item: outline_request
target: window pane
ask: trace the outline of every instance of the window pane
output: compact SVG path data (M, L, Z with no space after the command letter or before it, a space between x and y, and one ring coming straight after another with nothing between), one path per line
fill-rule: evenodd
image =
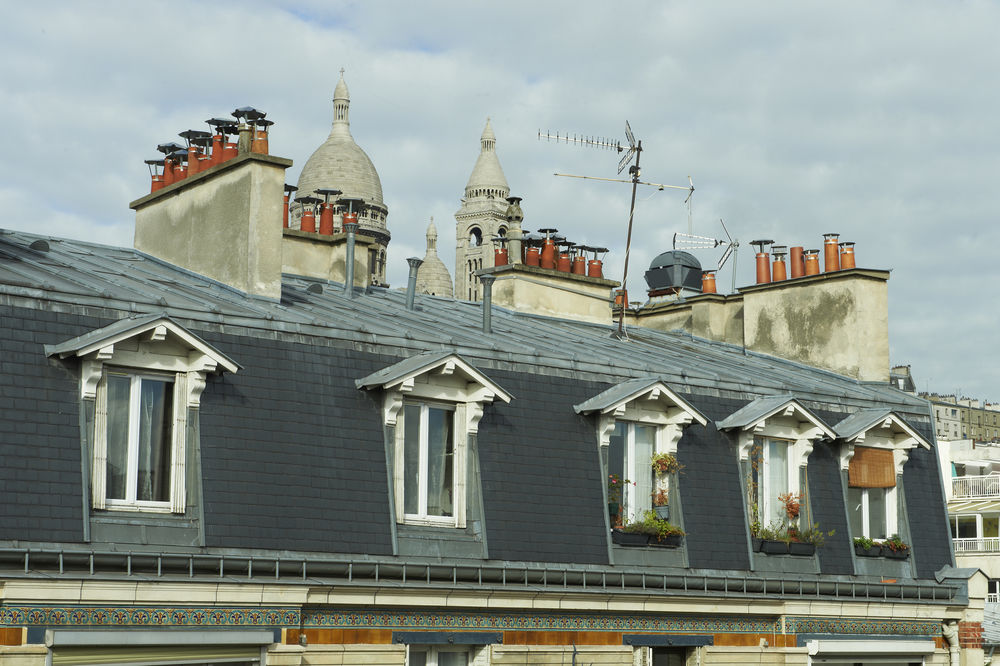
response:
M136 499L148 501L169 501L172 427L172 382L142 378L140 386L139 427L137 442L138 467Z
M468 661L466 652L438 652L438 666L466 666Z
M653 471L650 462L654 449L656 427L633 424L635 443L634 447L635 455L633 463L633 469L629 471L630 478L637 483L634 487L635 503L634 514L637 518L641 517L642 513L652 507L651 496L653 489Z
M869 535L871 538L878 539L886 538L890 536L887 532L886 515L886 507L887 501L885 488L868 488L867 490L869 501Z
M403 462L404 490L404 512L408 514L419 514L419 458L420 436L420 415L421 409L419 405L404 405L403 412L404 442Z
M783 504L777 500L779 495L788 493L788 483L787 442L775 440L767 440L768 452L766 476L767 482L765 499L769 508L767 522L773 521L784 522L787 518Z
M409 657L408 666L426 666L427 662L427 650L418 650L411 648L409 651Z
M129 430L129 399L131 380L126 376L108 374L107 379L107 453L106 476L106 498L111 499L126 499L127 461Z
M847 497L848 499L848 514L851 533L854 537L863 536L868 536L865 531L864 527L863 504L863 489L855 487L848 487Z
M978 538L977 529L977 522L975 516L960 516L957 518L958 526L958 538Z
M1000 516L995 515L983 515L982 519L983 531L982 537L987 538L997 537L1000 536Z
M453 516L453 463L452 412L432 407L428 411L428 455L427 514L435 516Z

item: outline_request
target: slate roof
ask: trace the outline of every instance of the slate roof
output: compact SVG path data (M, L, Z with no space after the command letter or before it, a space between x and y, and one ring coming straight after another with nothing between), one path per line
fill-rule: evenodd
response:
M0 487L19 494L0 514L0 540L81 542L86 500L80 474L82 425L77 380L72 370L44 352L126 318L166 315L242 365L240 372L209 377L199 411L203 543L210 548L391 555L394 547L386 439L378 393L358 389L358 380L395 377L455 353L514 397L509 404L496 400L485 409L475 443L481 472L482 516L471 516L492 560L562 562L585 566L609 564L602 475L593 418L576 413L573 407L603 394L607 400L658 378L710 420L687 427L678 445L678 458L686 468L678 481L691 569L749 570L750 564L739 468L731 436L715 427L750 404L780 406L792 395L826 423L836 423L858 409L892 409L933 442L928 402L879 383L865 382L681 333L629 328L627 341L612 337L613 326L527 315L494 307L491 334L483 333L481 305L417 294L413 311L405 308L405 291L373 288L348 298L339 284L286 274L280 302L254 297L135 251L78 241L48 239L48 251L30 247L41 235L0 231L0 363L5 377L17 379L0 387L0 438L8 464L0 467ZM913 535L915 566L924 579L953 560L935 452L917 449L903 472L907 515L922 518ZM838 531L819 559L824 574L848 573L852 563L840 475L831 453L818 445L810 458L809 477L819 520Z
M680 331L666 332L629 327L627 342L611 337L612 326L517 313L493 306L491 334L482 333L480 304L417 294L413 311L405 309L405 291L371 287L361 298L347 299L341 284L286 274L280 303L252 296L131 249L40 236L21 232L0 231L0 295L84 306L97 306L132 314L165 313L177 320L267 330L272 335L305 335L336 340L373 349L395 348L413 353L447 351L457 353L474 365L484 361L509 364L527 363L551 372L584 373L618 383L629 378L660 377L669 387L684 386L693 391L728 391L749 396L791 394L801 401L813 400L854 409L871 407L872 401L891 406L908 415L929 415L926 401L878 382L864 382L728 344L698 339ZM52 248L46 253L30 249L31 242L45 238Z

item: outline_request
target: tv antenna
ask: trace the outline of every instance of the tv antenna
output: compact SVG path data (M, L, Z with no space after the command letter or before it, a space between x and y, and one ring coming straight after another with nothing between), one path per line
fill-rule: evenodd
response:
M628 145L626 149L620 142L598 137L591 137L547 132L543 135L539 130L538 139L553 140L600 148L610 149L623 154L618 165L619 175L628 167L630 179L618 179L555 173L556 176L624 183L632 183L632 189L626 240L622 285L623 292L627 294L627 285L628 271L637 186L640 185L657 187L661 191L665 189L677 189L689 191L684 203L689 205L695 189L691 177L687 187L648 182L639 180L640 172L639 162L642 150L642 141L636 139L627 120L625 124L625 134ZM619 338L626 337L624 329L624 317L628 304L623 301L619 317L617 334Z
M706 249L726 246L718 262L717 270L721 270L731 256L733 258L732 279L731 293L735 293L737 258L738 249L740 244L738 239L733 239L727 229L721 217L720 222L728 240L723 240L689 234L675 233L673 239L673 249Z

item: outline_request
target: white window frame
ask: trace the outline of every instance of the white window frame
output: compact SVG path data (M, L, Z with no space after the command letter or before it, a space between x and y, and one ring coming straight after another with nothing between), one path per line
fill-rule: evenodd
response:
M761 466L757 474L757 487L758 509L761 523L765 526L775 520L780 503L776 489L770 487L770 470L775 464L771 459L771 452L770 443L775 442L783 444L786 450L785 461L785 472L788 483L787 492L795 496L801 492L799 470L805 466L803 460L807 460L808 453L801 459L802 449L796 450L796 441L777 437L760 437L761 455L760 453ZM808 450L812 448L810 443Z
M106 367L97 389L98 412L103 416L102 426L98 431L102 439L100 449L95 445L94 472L96 478L98 465L103 463L100 476L105 486L105 509L136 510L155 512L171 512L175 485L185 483L176 477L184 470L182 447L186 437L177 428L186 425L186 407L182 404L185 376L181 374L166 374L147 372L138 372L120 368ZM139 409L138 403L141 383L147 380L170 382L171 427L169 483L169 499L165 501L140 500L136 498L138 486L138 444L137 440ZM126 495L125 499L114 499L106 497L107 489L106 469L108 444L106 422L108 410L107 385L109 375L127 376L130 381L129 410L129 440L126 444L127 450ZM180 463L175 464L180 456Z
M59 345L46 346L46 355L80 359L80 395L82 400L95 402L92 437L90 487L91 507L96 510L157 512L183 514L186 509L186 459L188 414L191 409L198 409L208 373L237 372L240 366L166 316L146 316L133 319L124 319ZM172 447L169 502L109 501L107 497L107 402L106 375L109 370L140 376L171 376L174 382Z
M402 522L407 524L434 525L450 527L465 527L464 508L461 520L457 516L460 504L465 507L465 485L467 447L464 442L460 447L460 441L468 438L459 435L457 414L460 410L457 405L439 402L404 400L403 406L419 406L420 412L418 477L418 512L414 514L405 512L404 500L405 494L405 436L404 409L400 410L397 420L395 435L394 479L397 502L397 517L402 513ZM452 440L452 486L453 516L427 515L428 422L428 413L430 408L436 408L450 413L452 422L451 434Z
M856 488L861 491L862 533L851 535L855 537L862 536L878 540L886 539L898 533L898 516L896 487L875 489L871 488ZM884 518L886 535L873 535L871 523L871 513L869 493L872 490L885 490L885 508L886 514ZM851 521L850 513L855 509L848 503L848 525Z
M635 481L639 474L649 474L653 481L651 487L653 493L661 489L670 491L668 479L658 478L653 472L650 460L641 461L636 458L635 443L635 426L645 426L654 428L653 454L664 452L676 453L676 440L667 442L666 425L626 419L615 419L610 426L612 434L617 423L625 424L625 440L623 444L623 477ZM628 520L636 520L641 517L638 487L629 483L624 489L622 500L626 512L624 517ZM652 506L651 497L647 497L649 508ZM642 502L642 511L647 509Z

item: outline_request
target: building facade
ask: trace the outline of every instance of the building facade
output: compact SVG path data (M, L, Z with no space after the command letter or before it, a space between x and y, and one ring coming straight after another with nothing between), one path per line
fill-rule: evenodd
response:
M282 226L281 195L288 160L248 152L134 201L139 250L0 231L0 454L0 666L211 663L307 666L334 664L461 665L513 664L982 663L981 631L987 579L979 570L955 566L928 403L880 382L868 382L727 343L635 325L625 338L592 317L548 316L519 310L516 290L502 309L491 302L493 279L527 276L536 290L556 271L498 268L480 272L482 303L380 288L364 270L363 233L319 234ZM853 540L894 538L906 548L873 554ZM246 242L252 261L233 259L230 244Z

